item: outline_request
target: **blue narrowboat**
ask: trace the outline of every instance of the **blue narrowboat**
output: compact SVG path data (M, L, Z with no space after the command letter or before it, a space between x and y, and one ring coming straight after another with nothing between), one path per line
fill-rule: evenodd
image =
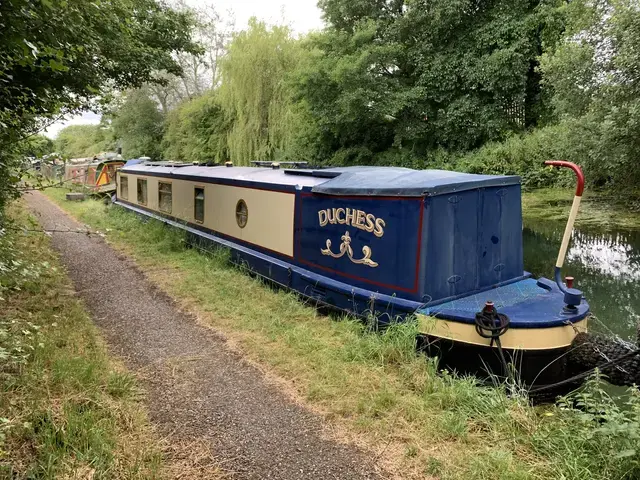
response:
M207 241L230 248L233 260L248 266L253 272L319 303L385 322L417 316L419 322L422 346L431 354L439 356L441 365L464 373L505 375L508 362L525 383L548 384L568 376L564 355L578 333L586 330L589 307L578 290L560 280L560 258L557 279L533 278L523 269L521 187L518 176L479 175L437 170L416 170L392 167L354 167L315 169L281 169L278 164L265 168L140 162L119 169L115 203L140 214L154 217Z

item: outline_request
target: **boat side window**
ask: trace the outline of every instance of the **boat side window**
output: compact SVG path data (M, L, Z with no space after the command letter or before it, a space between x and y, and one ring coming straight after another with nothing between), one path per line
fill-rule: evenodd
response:
M125 200L128 200L128 177L126 176L122 176L121 174L120 179L120 197Z
M203 223L204 221L204 215L205 203L204 205L205 197L205 193L204 188L200 187L194 187L194 218L196 222Z
M147 180L145 179L137 179L137 202L142 205L146 205L147 203Z
M158 199L159 209L167 214L172 212L172 183L159 182L158 189Z
M240 228L244 228L247 224L248 220L248 209L246 204L244 200L240 199L237 203L236 208L236 219L237 223Z

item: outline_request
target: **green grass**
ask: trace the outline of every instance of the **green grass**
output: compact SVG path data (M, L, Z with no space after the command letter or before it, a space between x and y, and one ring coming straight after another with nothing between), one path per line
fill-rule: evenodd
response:
M11 230L0 238L0 478L60 479L69 478L118 479L159 478L163 476L163 453L147 420L136 379L119 364L110 359L98 333L83 306L72 290L70 282L50 248L48 237L38 233L25 234ZM12 227L35 228L35 223L20 204L11 207L10 212L15 221Z
M622 414L611 405L597 383L592 384L582 403L611 412L610 431L604 431L594 415L563 406L532 408L523 397L508 398L500 389L478 387L473 378L457 378L437 370L436 362L414 353L416 326L410 323L390 328L383 333L373 333L358 321L323 316L290 293L277 291L228 264L228 253L219 249L207 253L185 248L183 234L156 221L146 221L117 207L108 208L95 200L78 203L64 202L64 191L52 190L46 193L81 221L105 233L110 244L133 257L151 280L197 315L200 321L218 330L250 358L287 381L282 385L330 421L337 435L372 448L377 459L402 478L483 479L619 479L629 472L640 476L640 464L634 456L616 457L615 451L637 452L640 417L639 398Z
M613 227L619 229L633 229L640 228L640 212L636 203L630 203L619 196L614 196L609 193L596 191L587 189L583 197L575 226L602 229ZM525 222L554 221L567 222L575 191L573 188L545 188L523 193L523 216Z

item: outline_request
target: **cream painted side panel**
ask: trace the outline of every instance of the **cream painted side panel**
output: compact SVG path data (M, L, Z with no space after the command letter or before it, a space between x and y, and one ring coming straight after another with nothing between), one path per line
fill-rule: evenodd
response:
M573 324L554 327L538 328L509 328L500 338L503 348L534 350L543 350L569 346L578 333L587 331L588 318L586 318ZM490 346L491 340L479 336L475 329L475 325L434 318L418 314L419 331L426 334L469 344Z
M158 210L158 201L157 197L158 193L158 180L154 177L148 177L129 174L125 174L128 178L128 198L126 201L133 204L140 205L153 210ZM143 204L138 202L138 179L147 180L147 203Z
M159 182L172 183L172 216L195 224L194 211L194 187L203 187L205 191L205 219L203 226L226 235L293 257L294 237L295 196L294 194L215 184L207 184L191 181L142 176L127 174L129 181L129 202L137 205L137 178L146 179L148 196L146 207L159 212L158 186ZM237 203L241 198L246 202L248 211L248 223L242 230L237 224L235 213Z
M159 211L158 202L158 177L140 177L147 180L147 208L157 211Z
M194 183L192 182L181 180L172 180L172 200L173 198L172 213L173 216L189 222L194 222L193 211Z
M214 185L208 184L205 193L205 225L209 228L220 232L286 255L293 256L293 243L295 195L285 193L222 185ZM241 199L245 201L248 211L248 218L247 225L242 230L237 224L235 213L237 203ZM209 216L209 211L213 211L213 215Z

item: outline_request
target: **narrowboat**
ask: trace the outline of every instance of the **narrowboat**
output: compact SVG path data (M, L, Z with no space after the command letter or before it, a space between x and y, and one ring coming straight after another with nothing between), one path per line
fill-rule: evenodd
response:
M95 157L89 160L76 162L72 161L65 166L64 180L76 185L82 185L89 189L90 192L98 194L110 194L115 191L116 170L125 164L120 154L103 158Z
M523 267L521 184L518 176L480 175L438 170L416 170L392 167L365 167L281 169L277 163L265 168L140 162L118 169L115 204L185 230L193 237L230 248L234 261L249 266L253 272L318 303L386 322L418 317L422 347L440 358L440 365L462 373L507 375L514 372L524 384L548 385L568 377L566 354L575 337L586 330L590 307L579 292L559 277L564 255L559 256L556 279L534 278ZM569 227L563 246L565 252L572 231Z

